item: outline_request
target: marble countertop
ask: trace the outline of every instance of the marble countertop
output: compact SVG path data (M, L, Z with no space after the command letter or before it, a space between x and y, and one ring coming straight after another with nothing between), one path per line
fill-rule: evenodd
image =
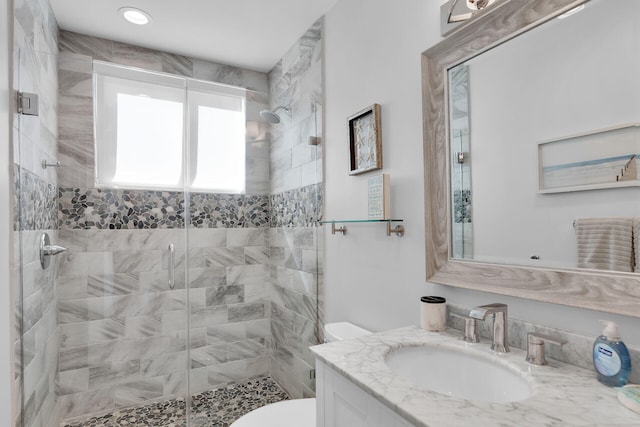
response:
M487 341L476 344L466 343L460 340L460 332L453 330L442 333L427 332L416 327L406 327L350 340L331 343L311 347L311 351L321 360L412 423L418 426L448 426L457 427L465 425L486 426L640 426L640 416L618 403L616 391L598 382L594 371L547 359L547 366L531 366L525 359L525 351L514 348L507 354L493 354ZM478 352L483 353L499 364L506 365L519 372L528 380L532 387L533 395L526 400L507 403L493 403L467 400L448 396L415 385L394 375L385 363L385 357L390 351L405 346L415 346L424 344L436 344L455 348L468 353Z

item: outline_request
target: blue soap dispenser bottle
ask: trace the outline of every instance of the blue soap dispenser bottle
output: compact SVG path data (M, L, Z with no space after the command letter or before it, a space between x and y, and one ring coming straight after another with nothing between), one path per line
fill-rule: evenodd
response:
M614 387L620 387L627 384L627 379L631 370L631 360L629 352L626 346L622 340L616 323L611 321L601 321L605 326L602 335L595 340L593 348L593 356L594 366L597 372L599 381L603 384Z

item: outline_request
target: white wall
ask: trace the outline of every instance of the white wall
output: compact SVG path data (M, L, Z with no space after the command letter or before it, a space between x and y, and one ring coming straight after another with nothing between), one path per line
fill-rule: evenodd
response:
M325 64L326 130L325 161L326 203L325 218L330 219L364 219L367 215L367 174L352 177L348 175L348 139L346 118L375 102L381 105L383 157L384 172L391 175L391 216L403 218L406 231L405 237L386 236L384 224L347 225L348 233L344 236L325 231L327 321L345 319L374 330L388 329L417 322L418 297L426 293L424 251L424 213L422 151L420 52L439 39L439 3L431 1L405 0L399 8L398 3L384 0L340 0L325 18Z
M366 194L366 175L352 177L348 176L348 142L346 117L375 102L382 105L383 172L391 175L392 199L392 215L405 219L406 233L404 237L386 237L383 224L348 225L348 234L331 235L325 225L326 287L326 321L348 320L376 331L418 323L418 296L428 294L443 295L452 303L470 307L481 304L498 301L507 303L512 317L594 336L600 333L599 318L618 320L627 343L640 345L640 330L637 319L425 283L424 221L420 53L439 41L439 7L445 1L405 0L399 8L398 3L385 0L342 0L327 14L325 22L326 136L325 143L326 219L365 218L367 213Z
M13 383L12 372L12 357L13 341L11 336L12 326L12 313L11 304L13 300L11 295L10 268L10 249L12 241L10 219L10 190L12 183L9 172L10 164L10 100L11 100L9 71L11 66L10 58L11 34L13 28L11 24L12 18L13 2L7 1L0 8L0 71L0 193L0 355L0 426L11 426L12 412L10 395Z

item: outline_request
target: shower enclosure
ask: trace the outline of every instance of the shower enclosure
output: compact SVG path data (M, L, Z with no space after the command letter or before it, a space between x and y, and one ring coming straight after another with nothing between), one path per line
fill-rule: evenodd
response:
M210 425L231 421L252 408L286 398L300 398L314 394L313 360L306 348L321 341L318 306L321 234L318 225L322 204L321 146L308 143L321 137L321 94L318 53L322 22L316 23L294 48L302 50L296 69L283 70L280 62L270 74L257 73L63 31L47 54L25 46L17 52L16 85L21 92L39 94L39 115L17 115L14 170L16 208L15 241L18 257L15 270L17 330L16 351L21 366L17 369L22 426L85 425L93 415L103 426L120 417L134 424L143 418L153 425ZM44 232L66 251L52 257L47 269L41 267L37 244ZM283 104L291 106L290 114L282 114L282 123L268 125L257 112Z

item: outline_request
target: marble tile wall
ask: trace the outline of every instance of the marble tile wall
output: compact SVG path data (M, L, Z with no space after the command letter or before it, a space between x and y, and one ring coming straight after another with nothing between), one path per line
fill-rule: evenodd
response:
M191 393L202 392L224 384L270 373L271 348L268 253L269 199L269 156L266 124L258 122L258 110L268 107L268 75L64 31L60 32L60 106L59 151L63 165L58 179L60 240L71 249L60 269L60 298L58 318L60 325L60 364L58 380L62 416L68 418L132 406L186 393L187 375L191 375ZM92 59L183 75L247 88L247 195L190 193L188 212L183 192L95 189L94 182ZM167 244L176 244L176 289L167 288ZM185 265L185 225L187 230L189 266Z
M269 73L270 106L273 110L278 106L290 106L291 114L284 113L280 114L282 120L280 124L271 126L270 162L271 166L271 194L276 194L322 182L322 144L309 146L309 137L313 136L322 137L322 107L323 103L322 80L322 36L323 20L320 19L299 39Z
M57 314L57 281L58 261L54 259L46 271L41 268L38 250L40 235L47 231L53 243L58 241L57 226L57 195L55 185L47 182L24 168L14 166L14 189L18 205L14 222L15 242L18 259L14 268L13 283L17 287L15 292L16 322L15 358L16 362L16 380L23 380L24 399L24 426L43 426L56 424L45 424L50 420L56 406L55 378L57 369L58 341ZM19 169L22 179L17 178Z
M274 345L272 367L272 375L285 390L294 398L310 397L315 396L315 381L311 373L315 365L315 359L307 348L320 342L316 326L318 322L318 292L320 279L318 241L322 235L320 227L279 227L270 229L271 281L271 327Z
M26 249L15 276L22 272L25 298L16 302L16 308L25 308L25 341L16 341L16 349L24 348L24 379L17 366L16 388L24 380L26 426L56 425L59 419L124 407L186 393L186 375L191 375L191 392L205 391L224 384L277 371L293 397L313 395L309 371L314 364L306 347L317 342L317 295L320 282L317 223L321 200L321 146L309 146L309 136L321 136L322 122L321 62L321 22L315 23L269 75L263 74L63 31L59 34L47 0L16 0L16 65L16 87L41 94L41 115L37 118L16 117L15 179L32 189L15 200L29 202L22 210L22 223L16 225ZM188 223L189 265L185 265L184 213L179 194L98 190L93 187L93 138L91 76L92 58L247 87L247 196L194 194ZM49 270L41 272L30 249L42 230L50 227L53 241L71 249ZM293 109L279 128L270 128L257 118L260 110L269 106L270 95L273 107L285 103ZM175 290L167 290L167 243L177 243L177 284ZM52 197L57 187L59 232L55 230ZM44 159L63 163L59 170L39 167ZM192 289L187 297L186 282Z
M56 319L57 293L56 284L57 262L53 262L47 270L42 270L37 252L39 235L46 230L54 242L57 238L56 169L42 169L42 160L57 161L57 97L58 85L56 60L58 36L57 23L47 0L16 0L14 4L13 90L34 93L39 96L39 116L28 116L16 114L12 117L14 134L12 169L15 183L13 189L14 211L13 226L14 255L12 281L15 298L15 382L13 406L15 410L14 425L41 427L57 425L55 381L57 362L58 332ZM23 414L24 424L19 420Z
M283 115L283 124L271 127L268 136L265 125L248 123L247 187L256 190L252 194L270 194L270 216L265 209L264 200L257 196L248 200L226 199L212 200L206 196L192 197L192 201L202 200L191 216L191 224L200 227L261 227L268 221L277 230L283 227L302 227L299 237L290 241L278 237L280 246L275 247L271 240L280 234L270 235L268 258L259 252L256 257L272 264L265 283L276 282L267 298L275 301L264 314L250 303L246 309L260 320L275 315L276 323L270 326L269 337L277 330L281 338L279 348L280 372L297 372L291 376L280 375L279 381L284 382L294 397L313 394L313 384L307 379L314 359L308 357L306 347L316 342L317 249L309 247L308 234L313 236L311 243L317 243L316 227L321 205L321 146L309 145L309 136L321 136L322 123L321 56L321 21L318 21L269 74L269 88L265 90L265 80L232 68L218 66L187 58L135 48L108 41L65 32L61 33L61 114L69 118L60 129L60 151L69 157L74 170L70 177L61 170L61 226L76 228L135 228L141 223L143 228L179 226L184 220L180 203L173 203L171 194L142 197L147 203L136 203L150 208L144 212L132 211L129 205L125 211L124 194L100 194L92 188L93 177L92 124L87 112L91 104L90 67L91 54L95 58L249 87L248 117L254 118L267 99L266 92L271 96L271 107L282 104L291 105L292 116ZM259 357L255 360L231 361L195 367L192 384L197 392L219 382L235 380L253 370L267 369L273 362L268 358ZM251 324L245 326L241 323L224 327L224 336L230 335L234 340L241 336L264 338L263 331ZM290 288L301 280L308 284L306 288ZM174 211L161 212L169 205L174 205ZM276 176L265 188L269 175ZM88 200L92 200L94 206L84 206Z
M157 51L67 31L61 31L59 45L60 53L58 62L60 87L59 96L60 109L59 144L59 159L62 163L59 173L59 185L65 188L94 189L94 150L92 104L92 63L93 59L169 73L246 88L247 92L246 189L247 194L269 195L269 146L263 137L269 127L259 119L259 111L268 107L269 92L267 74L219 64L179 55Z
M39 116L31 116L15 114L13 120L16 136L14 142L14 162L49 183L56 183L56 173L55 168L42 169L41 164L42 160L55 161L57 157L57 94L58 90L57 67L57 47L58 33L56 21L48 2L44 0L20 0L15 2L14 39L14 90L33 93L39 95Z
M282 123L271 126L270 160L271 164L271 226L270 230L271 326L273 341L272 377L294 398L315 396L315 382L311 373L316 364L307 347L321 342L320 326L322 322L318 301L322 293L322 234L318 224L322 211L322 145L309 145L309 139L313 136L322 137L322 35L323 21L319 20L294 44L269 74L269 83L271 108L283 105L291 107L291 114L281 113Z
M56 391L55 382L58 360L57 291L57 283L58 261L53 261L47 270L42 270L39 259L38 243L42 230L21 231L22 239L22 304L21 311L23 315L22 331L24 331L22 343L16 341L16 352L18 356L22 350L24 401L24 426L40 426L55 425L55 423L48 424L55 412L56 400ZM53 241L58 241L57 233L54 229L47 231Z
M123 408L182 395L187 392L187 374L191 373L191 393L199 393L230 382L268 374L271 348L269 321L267 227L260 228L154 229L132 229L110 230L61 228L58 240L70 250L60 265L58 319L60 326L60 348L57 387L63 419ZM172 291L168 286L167 246L170 242L176 246L176 285ZM185 265L187 242L190 265ZM190 289L187 297L186 282Z

